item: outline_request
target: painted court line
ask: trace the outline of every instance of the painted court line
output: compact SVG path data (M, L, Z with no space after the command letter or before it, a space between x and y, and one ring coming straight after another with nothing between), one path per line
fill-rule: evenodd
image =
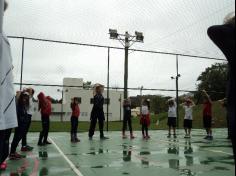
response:
M49 138L50 140L58 151L67 162L70 166L72 170L76 173L77 176L84 176L77 168L74 164L62 151L54 141L52 138Z

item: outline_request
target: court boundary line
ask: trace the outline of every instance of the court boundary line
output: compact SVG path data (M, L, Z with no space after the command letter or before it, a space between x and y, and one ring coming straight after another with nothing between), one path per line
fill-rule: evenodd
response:
M74 172L78 175L76 176L84 176L74 164L63 152L53 139L50 137L49 138L50 140L54 146L66 161Z

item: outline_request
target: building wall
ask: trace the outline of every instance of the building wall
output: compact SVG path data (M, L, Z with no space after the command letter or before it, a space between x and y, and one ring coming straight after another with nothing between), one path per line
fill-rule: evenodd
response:
M80 97L82 101L81 102L80 106L81 112L80 121L90 121L91 110L92 110L93 105L91 104L91 100L93 97L93 90L85 90L81 88L64 88L64 90L63 113L60 112L62 112L62 108L61 104L53 104L52 106L53 112L51 118L52 121L61 121L61 114L63 114L63 120L64 121L70 121L71 115L71 109L70 107L71 99L75 97ZM109 115L109 121L118 121L122 119L123 119L123 111L122 107L123 97L123 92L119 91L115 91L113 89L110 93ZM63 81L64 85L71 86L83 86L83 79L65 78ZM35 108L35 113L33 116L33 121L37 121L41 120L40 114L41 113L37 112L37 108ZM104 108L104 112L107 119L107 106L105 103ZM104 96L106 99L107 97L107 93L105 89ZM35 107L37 107L37 103L36 102Z

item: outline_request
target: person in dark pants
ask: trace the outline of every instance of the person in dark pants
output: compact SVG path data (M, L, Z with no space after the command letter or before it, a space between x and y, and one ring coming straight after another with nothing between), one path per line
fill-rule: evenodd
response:
M5 161L9 154L9 141L11 133L11 129L12 129L18 126L17 119L16 107L15 102L15 94L13 82L13 71L12 64L11 49L10 44L8 39L4 33L3 28L3 17L6 10L7 10L8 4L5 0L0 0L0 171L5 170L6 170L7 166L7 162Z
M17 112L18 122L18 126L15 130L15 132L13 140L11 146L10 154L9 156L10 160L18 160L22 158L23 158L23 156L17 153L16 150L19 143L22 139L25 134L26 136L27 131L27 127L29 122L28 121L28 116L27 111L29 107L29 94L26 92L22 92L17 103Z
M150 116L150 101L148 100L144 100L143 104L141 108L141 116L140 123L142 126L142 131L143 139L148 139L146 140L150 139L150 138L149 134L148 129L151 123Z
M39 137L38 145L41 146L48 145L52 144L48 141L48 137L50 126L50 116L52 111L51 104L51 98L49 97L45 97L45 96L42 92L38 95L39 103L39 111L41 111L42 129L42 130Z
M23 137L22 140L22 146L21 151L24 152L32 151L34 148L28 145L27 142L27 134L30 128L32 119L32 116L34 112L34 107L33 96L35 91L33 90L35 89L29 88L25 90L27 91L25 92L28 92L30 97L29 98L29 107L27 112L28 116L27 132L26 133Z
M130 100L126 99L128 100L124 100L123 106L124 112L123 127L122 131L123 139L126 139L127 137L125 133L127 129L127 124L128 124L130 132L130 138L133 139L135 138L133 134L132 121L131 108L131 104Z
M90 126L89 135L90 140L92 140L95 130L97 122L97 120L99 121L100 137L100 139L104 140L108 139L108 138L104 136L104 130L103 132L105 117L103 108L104 102L104 98L102 94L103 94L104 90L104 86L99 84L95 87L94 98L94 105L91 114L91 122Z
M5 170L7 166L7 164L5 163L3 163L5 161L9 154L9 140L11 135L11 131L13 130L9 129L7 130L1 130L0 133L0 152L1 150L0 155L0 163L2 163L0 166L0 170Z
M208 91L204 90L202 91L203 95L204 102L203 105L203 125L206 131L206 135L207 134L205 138L203 139L209 140L213 140L213 135L212 124L213 114L212 110L213 106L213 102L210 96L207 92Z
M78 122L79 117L80 115L80 111L79 102L78 98L73 98L73 100L71 104L72 113L71 120L71 142L73 143L80 142L80 141L77 136Z
M235 111L236 101L235 97L236 92L235 85L236 78L235 77L236 73L235 72L235 24L235 14L228 16L227 17L223 25L219 25L213 26L208 29L208 34L212 41L219 47L226 57L228 61L229 70L228 77L229 77L228 84L228 94L227 99L228 103L227 108L229 119L229 125L231 138L233 146L234 154L234 159L236 159L235 157L236 153L236 148L235 137L236 133L235 129L236 129L235 123L236 125L235 119L236 115Z

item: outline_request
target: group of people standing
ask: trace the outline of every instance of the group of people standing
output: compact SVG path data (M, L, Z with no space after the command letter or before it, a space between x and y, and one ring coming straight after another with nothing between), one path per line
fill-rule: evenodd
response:
M18 146L20 142L21 140L22 142L21 152L29 152L33 150L34 148L28 145L27 140L27 135L31 125L32 117L32 116L35 111L34 101L33 98L35 91L31 88L27 88L22 91L18 91L16 94L15 101L16 108L17 122L18 122L11 145L11 147L9 157L10 160L18 160L24 158L24 155L21 155L16 152ZM38 145L41 146L51 144L47 139L48 139L49 126L49 117L51 113L51 102L50 97L46 97L42 92L38 96L38 109L41 113L42 121L42 132L40 133ZM8 154L8 149L7 151L8 146L6 144L5 156L9 155ZM9 131L7 140L9 141L10 136L10 132ZM6 164L2 164L1 167L4 168ZM7 142L8 144L9 146L9 142Z
M32 151L33 147L27 145L27 135L31 121L33 105L33 100L34 90L29 88L21 92L18 92L16 98L15 95L13 80L13 72L12 59L10 47L10 43L3 31L3 19L4 13L7 9L8 5L5 0L0 0L0 169L3 170L7 168L6 158L9 156L13 160L23 158L15 151L18 145L22 140L22 151ZM227 103L227 109L230 128L230 133L235 154L236 145L235 142L235 104L236 106L235 97L235 46L235 15L227 19L223 25L214 26L209 28L208 34L215 44L222 50L229 62L229 79ZM103 110L104 98L102 94L105 86L97 85L95 89L94 98L94 106L91 115L91 123L89 131L89 138L92 140L97 122L99 122L100 136L101 140L108 139L104 134L103 130L105 119ZM51 98L46 96L41 92L38 97L39 110L42 116L42 131L39 137L38 145L41 146L52 144L48 141L48 134L50 126L51 104ZM204 90L203 92L206 98L204 105L203 119L207 134L205 139L209 140L213 139L211 126L212 122L212 103L210 97ZM150 101L144 100L141 109L141 116L140 121L142 128L143 139L149 139L148 126L149 128L151 120L150 113ZM71 142L80 142L77 137L78 119L80 113L78 100L74 99L71 105L72 111L73 111L71 121L72 126L71 135ZM184 124L187 138L191 136L192 122L192 108L194 107L194 103L189 99L183 104L185 111L185 119ZM124 117L123 138L127 137L125 133L128 124L130 128L130 135L131 139L134 139L131 116L131 104L129 100L124 100ZM171 137L171 129L173 129L173 134L176 138L176 104L174 99L168 101L169 108L168 115L169 137ZM9 142L12 129L15 129L15 133L11 145L11 149L9 153Z
M213 140L212 129L212 119L213 121L212 108L213 103L208 93L204 90L203 89L202 94L204 99L203 108L203 125L206 131L207 136L203 139L209 140ZM186 133L185 138L191 138L191 133L193 126L193 109L195 105L194 101L190 98L186 98L181 106L182 106L185 112L184 119L183 127L184 127ZM151 123L150 104L150 100L145 98L142 102L140 119L140 123L142 127L142 131L143 139L150 139L149 132L148 134L149 127ZM177 104L175 98L172 98L167 101L168 109L168 117L167 124L169 128L168 138L171 138L172 134L172 130L173 132L173 137L177 139L176 127L177 129ZM126 133L127 127L127 123L129 126L130 134L130 138L133 139L135 138L133 133L132 122L131 105L131 101L129 100L124 100L123 109L124 107L124 114L123 127L122 134L124 139L128 138L127 137L125 131Z

